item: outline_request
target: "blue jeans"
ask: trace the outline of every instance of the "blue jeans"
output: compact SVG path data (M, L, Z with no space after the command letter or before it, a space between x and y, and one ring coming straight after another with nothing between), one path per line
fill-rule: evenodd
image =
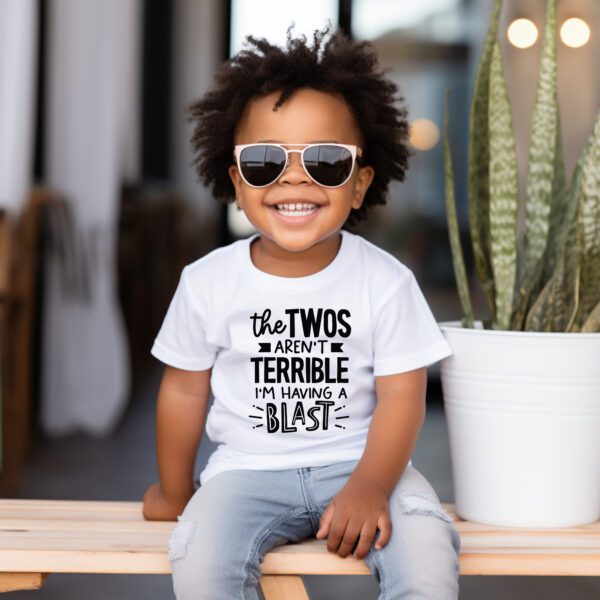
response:
M265 470L233 470L220 473L198 488L181 514L170 538L168 554L171 565L175 597L180 600L259 600L259 583L262 557L274 546L314 537L319 527L320 517L332 499L345 483L359 461L349 461L325 466L273 471ZM387 545L377 551L373 546L364 560L378 582L380 590L379 600L456 600L458 596L460 538L449 517L440 505L437 495L423 475L411 465L406 467L389 500L392 534Z

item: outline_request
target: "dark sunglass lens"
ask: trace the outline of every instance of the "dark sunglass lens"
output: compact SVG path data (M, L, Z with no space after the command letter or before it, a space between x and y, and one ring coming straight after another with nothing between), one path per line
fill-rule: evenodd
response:
M276 146L266 145L259 145L246 148L242 150L240 157L240 166L244 177L250 185L260 186L264 186L274 182L281 173L285 165L286 159L285 152L280 148Z
M331 145L320 145L308 148L304 154L304 161L307 170L313 179L320 184L327 186L336 186L342 184L349 177L352 167L352 155L350 151L345 148Z

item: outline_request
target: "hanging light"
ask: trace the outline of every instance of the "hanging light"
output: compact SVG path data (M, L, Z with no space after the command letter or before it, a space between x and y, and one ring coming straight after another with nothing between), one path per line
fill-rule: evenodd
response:
M565 20L560 29L560 36L563 43L568 46L574 48L578 48L585 45L589 41L591 33L588 24L583 19L577 18L570 18Z
M507 31L507 35L510 43L517 48L524 49L533 46L537 40L538 36L538 29L534 22L526 18L520 18L511 22Z

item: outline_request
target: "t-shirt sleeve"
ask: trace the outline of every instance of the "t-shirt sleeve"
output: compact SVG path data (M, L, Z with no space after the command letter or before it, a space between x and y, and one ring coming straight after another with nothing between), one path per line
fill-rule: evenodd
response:
M185 267L182 272L179 283L158 334L151 349L151 354L168 365L187 370L204 370L210 368L213 364L218 350L216 346L208 342L206 338L206 315L202 314L198 302L194 302L189 285Z
M374 321L373 344L374 353L373 362L375 376L391 375L427 366L449 356L452 352L448 343L440 330L432 313L411 271L407 271L397 284L393 285L381 299L375 310Z

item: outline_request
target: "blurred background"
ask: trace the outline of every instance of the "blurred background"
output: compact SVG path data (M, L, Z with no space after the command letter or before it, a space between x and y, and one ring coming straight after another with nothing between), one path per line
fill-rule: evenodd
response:
M464 247L478 318L486 317L480 290L473 277L469 238L466 172L471 92L493 0L305 0L301 3L257 0L0 0L0 177L1 485L2 497L116 500L140 500L147 486L156 480L154 410L162 366L149 352L179 278L182 267L215 248L254 233L242 213L213 199L191 170L190 135L185 109L210 88L217 65L240 49L248 33L283 45L287 27L294 21L294 33L310 35L329 21L356 39L370 39L408 106L413 153L406 181L391 185L389 202L353 230L398 257L413 270L438 321L460 319L445 220L443 169L444 96L449 92L449 126ZM567 177L591 130L600 102L600 2L596 0L557 0L558 24L559 98ZM505 0L500 30L515 128L522 194L546 0ZM86 598L173 598L170 576L51 575L41 591L8 593L7 597L75 600L85 588ZM461 577L461 598L597 598L600 586L593 578ZM453 501L451 469L438 370L430 369L427 418L413 460L444 502ZM376 599L378 585L368 577L305 577L312 599ZM215 445L204 436L195 470L200 471Z

